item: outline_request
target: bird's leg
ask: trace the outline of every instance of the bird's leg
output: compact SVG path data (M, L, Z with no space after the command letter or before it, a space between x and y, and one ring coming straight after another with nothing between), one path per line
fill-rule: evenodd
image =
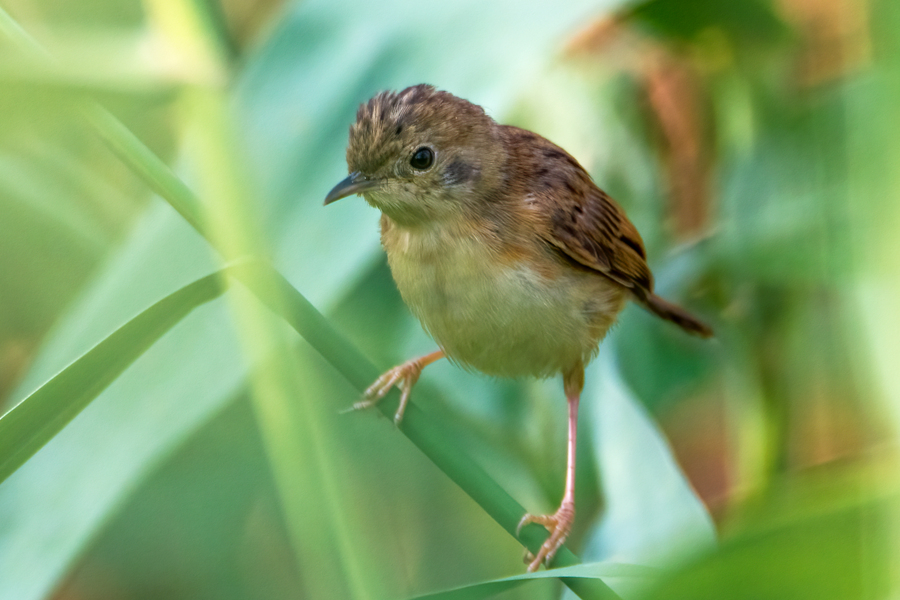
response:
M411 389L418 379L424 367L446 356L442 350L438 350L427 355L410 360L385 372L364 392L363 399L353 405L352 410L364 409L375 405L390 391L393 386L397 385L401 391L400 403L394 417L395 425L400 423L409 400Z
M536 572L542 563L549 564L568 536L575 516L575 479L577 420L579 402L584 380L584 368L580 366L564 376L564 384L568 407L568 434L566 479L564 495L559 509L554 514L537 516L526 513L518 523L517 534L527 523L536 523L544 526L551 533L539 550L536 556L526 553L526 562L529 562L527 572Z

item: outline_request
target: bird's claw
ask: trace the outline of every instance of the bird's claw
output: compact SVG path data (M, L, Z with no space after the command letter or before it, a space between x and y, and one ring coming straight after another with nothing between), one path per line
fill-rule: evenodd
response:
M371 385L364 392L363 399L355 403L346 412L365 409L375 406L395 385L400 389L401 393L400 403L394 417L394 425L399 425L402 420L404 412L410 396L411 389L418 379L423 367L421 359L413 359L391 369L383 374Z
M549 565L553 558L568 536L574 519L574 504L564 503L554 514L537 516L526 513L519 522L516 532L518 536L522 528L526 525L532 523L544 526L550 534L541 547L536 555L527 550L524 557L524 562L528 563L527 571L531 573L537 571L542 563Z

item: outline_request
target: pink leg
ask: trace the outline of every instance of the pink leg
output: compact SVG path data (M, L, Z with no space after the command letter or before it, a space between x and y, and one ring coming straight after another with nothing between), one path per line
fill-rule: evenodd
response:
M389 392L394 385L398 385L401 391L400 403L394 417L394 422L399 425L409 400L411 389L418 379L424 367L446 356L442 350L439 350L424 356L410 360L384 373L365 391L363 399L353 405L352 410L364 409L375 405Z
M549 564L569 534L575 515L575 483L577 420L579 402L584 380L584 369L580 366L564 376L564 384L568 407L568 433L566 481L564 494L560 507L554 514L537 516L525 514L518 525L517 532L527 523L537 523L547 528L550 534L536 556L526 554L526 561L530 561L527 572L536 572L542 563Z

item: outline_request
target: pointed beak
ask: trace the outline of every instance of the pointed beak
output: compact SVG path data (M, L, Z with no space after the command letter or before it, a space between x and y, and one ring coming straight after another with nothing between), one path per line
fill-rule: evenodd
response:
M378 179L369 179L364 175L357 171L352 173L346 178L336 185L327 195L324 202L324 206L342 198L355 194L359 194L377 187L381 184Z

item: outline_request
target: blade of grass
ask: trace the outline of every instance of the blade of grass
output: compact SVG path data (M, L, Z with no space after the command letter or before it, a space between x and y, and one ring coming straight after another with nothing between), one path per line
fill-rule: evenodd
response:
M310 394L318 376L298 350L287 329L252 294L229 294L228 303L243 353L251 364L260 365L250 373L251 400L274 478L293 551L301 571L318 573L315 578L304 578L297 593L312 597L337 596L351 600L367 600L374 596L369 582L376 573L365 569L366 557L346 523L347 508L329 475L336 468L328 462L336 453L336 436L329 434L322 421L322 411L327 409ZM184 151L186 160L193 166L201 196L216 200L202 205L205 236L226 262L241 256L269 256L269 242L258 219L260 212L254 205L256 195L240 151L229 100L221 85L191 86L179 97L186 123ZM212 72L228 73L221 30L211 26L215 21L210 2L158 0L145 0L154 27L180 55ZM270 296L278 298L275 282L265 276L255 278L254 289L271 291ZM311 508L318 516L316 527L310 527L305 512Z
M0 6L0 34L5 39L10 41L17 46L23 51L32 53L43 58L50 59L49 55L43 47L38 43Z
M60 431L152 345L193 310L221 295L226 288L220 273L215 273L189 284L151 306L114 332L100 343L43 385L0 418L0 482L5 480Z
M583 563L583 564L551 570L524 574L467 585L447 590L416 596L410 600L481 600L531 581L555 577L590 579L613 579L654 581L664 574L661 570L645 566L607 562Z
M202 210L199 200L194 194L148 147L143 144L117 119L99 105L91 103L84 107L85 114L97 133L110 149L145 181L152 191L164 198L194 229L203 234L204 228L201 216Z
M371 585L366 584L376 573L366 574L365 557L346 521L347 509L330 476L337 468L328 462L337 454L335 437L322 421L324 407L312 391L317 384L318 371L310 366L308 356L297 352L296 337L251 294L236 293L228 296L232 320L236 327L242 350L252 364L261 366L250 373L251 400L273 473L293 550L302 571L316 572L318 577L302 579L301 595L312 597L336 596L350 600L372 599ZM186 154L196 170L203 195L217 200L204 206L205 234L223 257L267 256L268 246L253 208L248 176L242 170L227 100L218 89L193 89L184 94L185 113L191 116ZM280 304L281 299L275 278L267 270L255 270L251 288ZM310 528L306 514L312 505L317 516L317 526Z

